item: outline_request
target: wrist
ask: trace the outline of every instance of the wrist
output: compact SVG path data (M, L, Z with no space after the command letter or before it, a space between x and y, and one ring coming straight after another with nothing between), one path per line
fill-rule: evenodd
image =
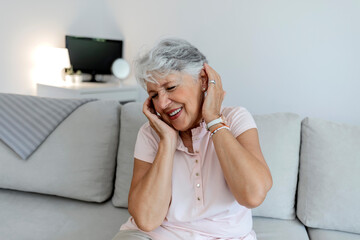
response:
M218 123L216 124L215 124L208 129L209 132L211 132L215 130L217 128L221 126L224 126L226 124L224 123Z
M206 126L209 131L211 130L209 129L216 125L221 124L225 124L225 121L222 115L219 116L208 122L207 122Z
M221 117L223 115L218 114L216 115L215 115L204 117L204 120L206 124L208 124L212 121Z
M226 130L230 131L230 127L224 123L218 123L220 124L216 124L216 126L211 127L210 134L211 137L217 132L223 129L228 129Z
M176 149L177 145L177 140L179 139L172 137L162 137L161 139L160 137L159 148L170 149Z

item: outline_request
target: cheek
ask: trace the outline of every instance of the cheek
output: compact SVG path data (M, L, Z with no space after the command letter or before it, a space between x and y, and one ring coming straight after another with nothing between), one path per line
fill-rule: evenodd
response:
M187 110L192 114L198 115L197 114L202 111L201 110L202 100L201 95L195 92L191 94L193 95L189 95L187 99Z

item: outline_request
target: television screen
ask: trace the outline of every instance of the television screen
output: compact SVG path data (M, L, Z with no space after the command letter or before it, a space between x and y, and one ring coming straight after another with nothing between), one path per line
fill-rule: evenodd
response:
M105 39L93 38L70 36L66 36L66 47L69 51L70 61L72 66L75 71L79 70L84 73L88 73L92 75L92 81L95 81L95 74L111 74L111 67L114 60L118 58L122 58L122 48L123 42L120 40L111 40Z

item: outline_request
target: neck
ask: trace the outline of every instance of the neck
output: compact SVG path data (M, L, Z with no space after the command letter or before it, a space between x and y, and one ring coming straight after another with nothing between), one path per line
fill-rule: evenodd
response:
M196 122L192 127L187 130L179 132L180 136L182 139L183 140L192 139L192 129L193 129L200 126L201 121L202 123L202 118Z
M195 128L200 126L200 124L203 120L202 115L202 108L204 100L204 96L205 94L204 92L201 96L200 102L201 102L200 106L199 113L198 117L193 126L188 129L189 130L181 131L179 134L182 140L192 140L192 134L191 130Z

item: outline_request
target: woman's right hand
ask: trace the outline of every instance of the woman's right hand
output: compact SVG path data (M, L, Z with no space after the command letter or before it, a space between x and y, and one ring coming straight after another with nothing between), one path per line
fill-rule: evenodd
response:
M149 121L150 126L154 129L160 138L160 140L166 141L167 143L171 143L175 150L177 145L178 137L178 131L176 130L161 119L161 117L157 115L152 102L151 96L149 96L145 101L143 105L143 112L148 119Z

